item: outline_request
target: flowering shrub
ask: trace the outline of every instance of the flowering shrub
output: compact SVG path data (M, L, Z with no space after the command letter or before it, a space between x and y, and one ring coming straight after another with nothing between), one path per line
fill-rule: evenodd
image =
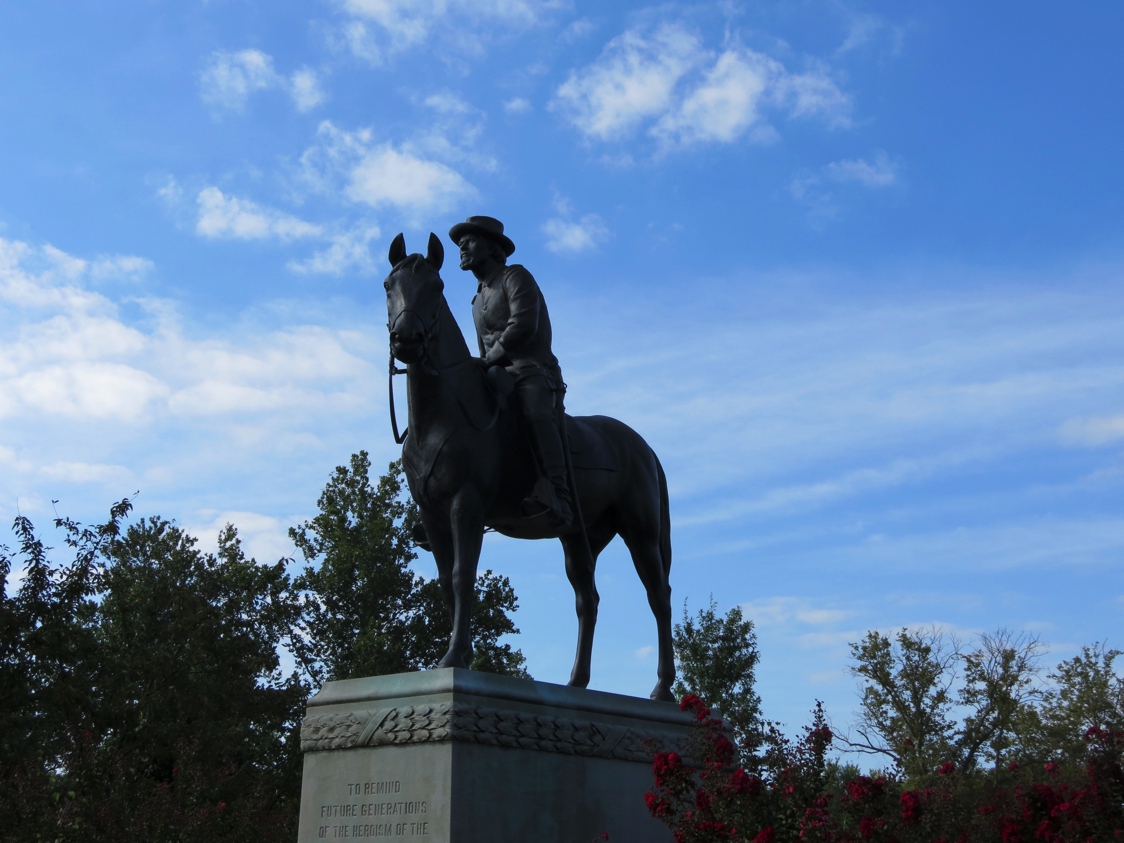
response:
M1037 768L1013 763L999 771L962 770L947 762L924 776L909 781L885 776L833 777L826 755L833 738L818 704L813 721L801 740L792 744L772 726L748 741L745 767L735 764L737 754L722 725L697 696L687 695L680 706L694 715L693 746L696 759L691 765L676 753L658 753L653 760L654 788L644 797L651 814L671 828L676 843L787 843L791 841L830 843L1069 843L1124 842L1124 733L1092 728L1085 733L1086 754L1084 764L1050 762Z

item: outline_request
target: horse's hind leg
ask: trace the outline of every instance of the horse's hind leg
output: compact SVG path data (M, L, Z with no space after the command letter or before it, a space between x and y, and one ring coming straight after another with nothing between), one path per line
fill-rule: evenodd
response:
M676 701L671 689L675 676L674 655L671 630L672 607L670 586L660 546L658 525L648 529L632 531L622 529L622 537L629 549L636 570L646 590L649 604L655 617L658 633L659 662L658 667L658 681L650 696L653 700Z
M561 538L565 554L566 573L575 593L576 612L578 619L578 640L574 665L568 686L587 688L590 679L592 650L599 600L595 584L595 570L597 557L615 535L615 530L599 522L588 528L589 554L580 532L569 533Z

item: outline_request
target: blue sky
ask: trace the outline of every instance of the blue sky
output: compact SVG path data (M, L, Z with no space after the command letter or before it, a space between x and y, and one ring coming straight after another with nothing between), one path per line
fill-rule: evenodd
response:
M1121 89L1124 13L1117 4L757 2L651 6L558 0L229 0L5 4L0 22L0 519L24 512L45 527L54 510L90 521L138 489L138 512L172 517L208 542L230 520L260 560L291 554L285 530L310 514L330 470L364 447L380 467L395 457L385 406L384 255L399 230L413 251L471 213L501 217L548 299L572 412L614 414L641 432L662 457L672 492L675 603L743 605L758 625L765 714L797 726L818 697L842 726L856 706L846 647L866 630L935 623L964 637L1003 625L1042 636L1052 664L1093 640L1117 645L1124 606L1124 130ZM488 538L481 564L509 574L521 600L519 642L537 679L565 680L576 626L558 545ZM645 696L654 681L654 628L638 581L618 541L601 558L602 608L592 687ZM475 283L449 263L446 294L464 328Z

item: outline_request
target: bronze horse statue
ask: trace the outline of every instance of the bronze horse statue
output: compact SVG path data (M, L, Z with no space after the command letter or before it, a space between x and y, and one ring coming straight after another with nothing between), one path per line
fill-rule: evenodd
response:
M655 453L638 434L618 420L603 416L566 417L578 507L584 521L564 529L547 520L525 517L520 506L536 481L536 459L514 413L507 412L502 388L497 392L488 382L507 374L501 369L488 374L468 347L444 297L440 273L445 251L438 237L431 232L427 255L407 254L402 233L395 238L388 253L392 270L385 280L393 380L395 358L406 365L409 419L404 441L402 459L410 491L418 505L452 620L452 635L440 667L468 667L472 658L471 618L479 557L486 526L510 537L529 539L559 538L564 549L567 576L575 592L579 629L576 658L568 685L587 687L599 597L593 580L597 556L619 534L629 550L656 620L659 646L658 681L650 697L673 702L671 687L676 673L672 647L669 572L671 561L670 524L666 477Z

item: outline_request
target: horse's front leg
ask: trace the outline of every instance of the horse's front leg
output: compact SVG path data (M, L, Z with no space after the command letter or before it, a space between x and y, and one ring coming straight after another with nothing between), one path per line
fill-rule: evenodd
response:
M460 490L454 498L450 510L450 521L453 549L453 560L451 581L453 597L452 633L448 651L439 663L439 667L470 667L472 656L472 628L471 624L478 564L484 528L483 513L484 508L479 494L474 487L468 486Z
M446 604L450 625L455 615L455 595L453 587L453 573L455 558L454 544L450 527L439 519L422 510L421 518L437 567L439 584Z

